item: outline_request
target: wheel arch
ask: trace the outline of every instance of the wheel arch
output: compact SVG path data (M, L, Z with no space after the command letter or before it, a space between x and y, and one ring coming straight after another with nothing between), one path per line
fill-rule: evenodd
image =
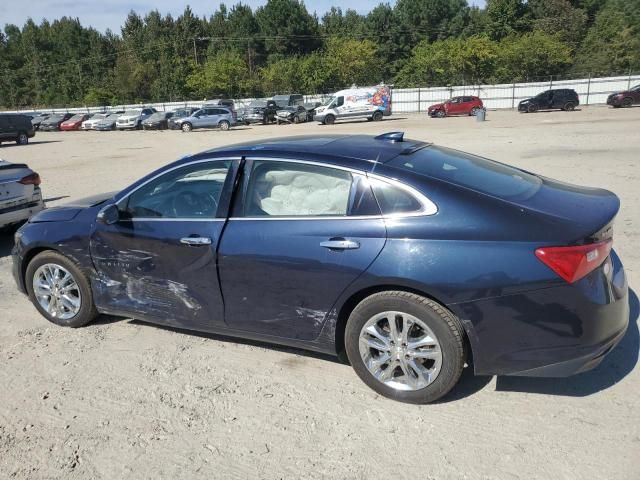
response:
M23 254L22 259L19 270L19 280L21 288L26 291L26 283L25 279L26 273L28 266L35 257L39 254L46 251L52 251L62 255L65 254L61 251L51 246L44 245L40 245L32 248Z
M445 308L449 310L460 319L464 330L464 340L465 348L468 354L466 362L473 366L473 343L470 339L475 338L472 332L468 331L471 327L461 319L458 311L436 297L423 290L403 285L389 283L371 286L359 290L352 294L336 309L337 313L334 338L335 349L338 356L342 361L347 361L344 339L345 329L350 315L357 305L366 298L377 293L388 291L402 291L415 294L429 299L441 305Z

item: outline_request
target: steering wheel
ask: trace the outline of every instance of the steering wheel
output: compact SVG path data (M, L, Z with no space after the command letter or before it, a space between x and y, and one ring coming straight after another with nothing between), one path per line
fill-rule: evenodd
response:
M179 191L173 199L172 206L173 213L175 218L198 216L202 215L202 203L198 195L191 191Z

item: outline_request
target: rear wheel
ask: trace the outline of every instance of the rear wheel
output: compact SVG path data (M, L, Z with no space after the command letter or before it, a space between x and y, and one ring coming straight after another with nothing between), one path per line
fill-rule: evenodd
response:
M471 109L470 114L472 116L477 116L481 109L477 107L475 107Z
M564 112L565 111L572 111L574 110L576 106L574 102L570 101L568 103L567 101L563 107Z
M23 132L21 132L18 136L16 143L19 145L24 145L28 144L29 139L27 134Z
M633 103L633 99L628 97L623 99L622 104L623 107L631 107Z
M222 120L219 124L220 129L224 131L228 131L230 128L230 122Z
M88 278L70 259L56 252L46 251L35 256L26 268L25 283L30 299L37 309L47 320L60 326L75 327L84 326L98 315L94 305Z
M463 370L466 355L463 336L463 329L457 317L438 303L424 297L404 291L388 291L375 294L363 300L350 315L345 332L345 348L351 364L358 375L373 390L386 397L405 402L420 404L435 401L449 392L457 382Z
M324 120L324 123L328 125L333 125L335 122L335 116L333 115L327 115Z
M192 131L192 125L188 122L184 122L181 127L181 130L184 132L188 132Z
M382 112L378 111L377 111L373 113L372 118L373 121L378 121L382 120L383 116Z

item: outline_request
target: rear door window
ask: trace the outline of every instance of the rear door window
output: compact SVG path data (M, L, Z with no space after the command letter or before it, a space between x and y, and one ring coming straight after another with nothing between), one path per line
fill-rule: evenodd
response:
M392 166L424 175L496 197L511 200L522 200L535 195L543 181L536 176L513 167L477 156L442 147L429 146L408 155L400 155L387 163Z

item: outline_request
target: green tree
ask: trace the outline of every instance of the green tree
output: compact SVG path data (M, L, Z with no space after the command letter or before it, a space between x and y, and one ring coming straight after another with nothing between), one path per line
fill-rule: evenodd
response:
M487 32L492 39L499 40L509 35L522 31L526 28L527 22L526 7L522 0L487 0L486 8L487 22L486 26Z
M197 97L210 98L221 96L232 98L237 98L252 91L253 86L248 67L244 59L237 52L227 51L222 51L210 58L202 65L197 66L187 78L187 85Z

